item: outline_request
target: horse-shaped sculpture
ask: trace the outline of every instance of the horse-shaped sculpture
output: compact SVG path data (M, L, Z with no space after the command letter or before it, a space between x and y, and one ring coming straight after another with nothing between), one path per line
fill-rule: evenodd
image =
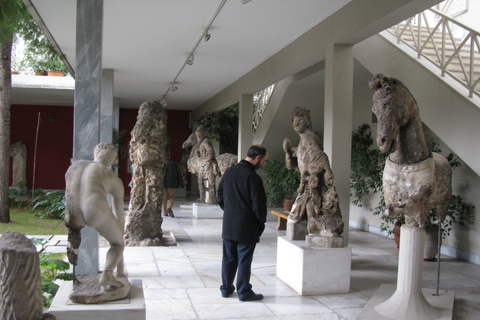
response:
M449 207L452 190L451 185L452 170L446 158L439 154L430 152L427 145L416 100L402 82L393 78L388 78L381 74L377 74L369 83L370 88L375 91L373 98L373 111L378 119L377 143L381 151L389 153L383 175L383 186L386 208L385 215L391 217L404 215L407 226L422 227L426 224L429 210L436 209L437 220L442 221L446 215Z

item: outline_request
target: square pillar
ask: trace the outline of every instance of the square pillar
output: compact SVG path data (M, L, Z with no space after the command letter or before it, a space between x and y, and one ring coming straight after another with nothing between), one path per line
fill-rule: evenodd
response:
M345 225L343 235L345 242L345 247L348 243L349 209L351 154L352 111L353 97L353 49L351 45L331 44L326 50L325 77L325 100L324 133L324 151L328 155L330 163L334 176L334 185L340 200L340 207L343 221Z
M239 161L245 158L248 150L252 143L253 136L252 131L253 107L253 94L241 94L239 102L239 119L238 142L238 152L237 156Z
M95 146L100 140L100 103L102 68L102 49L103 15L103 0L77 0L76 43L76 56L74 106L74 131L73 158L91 160ZM99 266L98 251L98 234L95 229L87 226L81 230L82 240L78 255L78 263L75 269L76 274L88 274L93 275L98 273Z

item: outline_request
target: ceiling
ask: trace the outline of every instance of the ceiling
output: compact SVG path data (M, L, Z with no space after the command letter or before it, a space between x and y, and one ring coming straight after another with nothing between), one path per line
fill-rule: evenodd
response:
M114 69L114 96L119 98L121 108L137 108L145 100L165 98L168 104L167 109L192 110L220 92L350 1L345 0L253 0L244 4L242 0L163 0L159 1L145 0L128 1L118 0L104 0L103 44L102 69ZM74 70L75 64L76 0L29 0L48 30ZM193 65L184 65L197 43ZM211 37L207 43L202 37L209 24ZM168 88L175 79L178 89L174 92Z
M325 59L326 49L330 43L353 45L439 2L441 0L250 0L103 0L103 35L102 68L114 70L114 97L118 99L121 108L137 108L147 100L164 98L168 104L166 109L191 110L194 117L224 107L238 100L240 94L256 92ZM71 71L75 69L76 10L77 0L22 0L47 34L50 40L65 56ZM51 104L73 105L73 89L61 91L47 91L44 85L19 88L12 85L12 103L33 104ZM194 55L193 65L185 64L193 51ZM203 40L207 27L211 36L208 42ZM173 81L178 89L173 92L170 88Z

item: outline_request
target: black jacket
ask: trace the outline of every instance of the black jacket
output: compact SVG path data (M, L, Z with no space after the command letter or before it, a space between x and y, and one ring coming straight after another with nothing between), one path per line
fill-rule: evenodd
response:
M266 200L266 196L261 177L256 173L253 165L245 160L241 160L238 164L229 168L224 174L218 189L218 202L220 206L224 211L223 221L222 238L228 240L244 243L250 243L259 242L259 239L265 228L267 209Z
M182 175L179 167L177 163L168 159L164 165L164 188L183 188L184 185Z

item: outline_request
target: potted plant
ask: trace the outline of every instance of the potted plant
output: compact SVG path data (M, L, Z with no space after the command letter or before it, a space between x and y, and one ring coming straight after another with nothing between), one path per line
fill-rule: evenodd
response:
M262 168L265 176L266 192L269 206L280 206L285 203L292 205L300 182L300 174L298 171L286 169L285 160L278 160L275 159L271 160L267 160L265 164ZM284 207L285 211L290 211L291 207L290 205L290 209Z

